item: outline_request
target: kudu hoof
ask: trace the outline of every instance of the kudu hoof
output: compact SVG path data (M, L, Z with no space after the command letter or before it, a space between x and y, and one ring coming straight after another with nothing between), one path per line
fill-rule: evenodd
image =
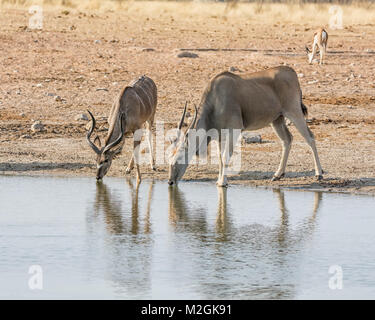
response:
M279 176L273 176L271 180L272 181L277 181L281 179L281 178L285 176L284 172L283 174L278 177Z
M126 174L130 174L132 169L127 168L125 172Z

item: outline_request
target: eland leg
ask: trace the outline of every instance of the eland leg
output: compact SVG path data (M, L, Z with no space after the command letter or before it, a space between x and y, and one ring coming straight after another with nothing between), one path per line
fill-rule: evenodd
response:
M277 170L272 179L272 181L274 181L278 180L285 175L285 170L288 158L291 147L292 140L293 138L285 123L285 119L282 115L279 118L275 120L272 124L272 126L274 130L280 139L282 143L282 155L279 166L278 170Z
M217 185L220 187L228 187L227 174L229 163L234 151L235 144L240 133L240 129L239 128L237 133L236 129L235 129L229 129L227 134L220 133L220 137L219 142L220 157L221 165L219 165L219 170L221 167L221 176L219 173L219 179L218 177ZM225 142L225 146L223 151L222 153L222 148L221 144Z
M287 116L294 124L297 129L310 147L313 153L315 169L315 174L317 179L320 180L323 178L322 173L323 173L318 154L317 150L314 136L310 129L308 128L299 103L298 106L297 111L287 115Z

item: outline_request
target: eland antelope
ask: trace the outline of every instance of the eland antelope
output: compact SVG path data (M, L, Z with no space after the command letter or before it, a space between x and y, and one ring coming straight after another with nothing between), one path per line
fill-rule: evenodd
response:
M313 60L314 56L316 52L316 48L318 45L319 49L320 59L319 64L323 64L325 55L326 54L328 38L328 34L326 30L322 28L319 28L314 34L312 49L311 53L307 46L305 47L308 55L309 63L311 64Z
M196 145L196 149L190 152L190 146L196 144L197 137L192 130L204 129L206 133L214 128L218 133L216 141L218 141L219 169L219 174L217 182L218 186L227 186L226 172L229 160L233 152L234 142L234 129L241 130L258 130L270 124L282 142L282 158L278 169L271 180L279 180L284 174L292 140L292 136L285 123L285 118L289 118L304 138L313 152L316 178L322 179L322 169L320 164L313 134L308 127L304 116L307 114L307 108L302 102L302 94L296 72L291 67L281 66L258 72L252 73L246 76L240 76L226 71L215 76L209 83L203 94L199 109L199 115L196 107L195 115L186 132L182 134L180 130L177 138L172 144L172 149L169 168L169 184L172 185L182 178L193 155L199 155L201 150L206 147L211 139L205 139ZM186 109L186 105L179 125L180 129L184 120ZM226 130L230 133L225 136L221 133ZM222 153L222 144L223 138L225 147Z
M91 127L87 134L87 141L90 146L97 155L97 169L96 178L99 180L103 178L108 171L115 156L121 153L123 147L126 134L135 133L138 129L142 129L143 124L146 123L148 133L147 138L151 156L150 160L151 168L155 170L152 150L151 135L151 131L155 114L157 102L157 89L153 80L146 76L142 76L124 88L114 102L108 118L109 129L103 146L98 136L91 142L91 136L95 128L95 119L91 112L89 111L92 122ZM130 173L134 166L134 161L137 171L137 182L139 183L141 179L139 164L139 147L141 140L134 137L134 147L132 157L126 170L126 173Z

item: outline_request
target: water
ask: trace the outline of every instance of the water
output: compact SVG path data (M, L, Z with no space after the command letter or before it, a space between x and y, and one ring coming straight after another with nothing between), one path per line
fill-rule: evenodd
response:
M299 299L303 298L336 299L375 299L375 199L372 197L297 191L275 191L259 188L232 186L228 189L218 189L213 183L191 182L180 183L178 188L169 188L166 182L143 181L137 190L131 179L105 178L104 183L97 184L94 178L18 177L0 176L0 299L38 299L215 299ZM342 289L329 289L330 277L340 278L340 272L328 273L331 265L342 269ZM28 268L34 265L41 266L42 289L31 289L35 273ZM336 287L341 283L331 279L331 286Z

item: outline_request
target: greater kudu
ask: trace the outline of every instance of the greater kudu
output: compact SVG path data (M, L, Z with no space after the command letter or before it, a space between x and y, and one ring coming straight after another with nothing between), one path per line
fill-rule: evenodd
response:
M87 134L87 139L88 143L97 155L97 172L96 177L98 180L103 178L110 168L113 158L121 152L123 147L126 134L133 133L142 128L145 122L148 132L147 139L149 143L151 168L155 171L152 148L151 135L151 131L155 114L157 102L157 89L153 80L146 76L142 76L124 88L114 102L108 118L109 129L103 147L98 136L94 139L94 142L91 141L91 136L95 128L95 119L91 112L88 111L92 120L92 124L90 129ZM129 173L133 169L135 161L137 172L137 182L139 183L141 179L139 164L139 151L140 139L134 138L134 148L132 156L125 173Z
M281 66L243 76L227 72L220 73L209 82L201 100L198 121L196 108L195 116L185 134L180 134L173 144L169 172L169 184L173 185L183 176L192 157L195 153L199 155L201 149L209 143L210 139L206 139L197 144L193 154L189 146L196 144L196 136L192 129L208 131L214 129L218 132L217 138L219 149L219 176L217 182L218 186L227 186L226 172L229 160L233 152L234 142L234 131L247 130L257 130L271 124L277 134L281 140L283 149L281 161L278 169L272 180L279 180L284 174L292 140L292 136L285 123L285 116L291 120L313 151L315 166L315 172L318 179L322 179L322 169L320 164L313 134L308 128L304 117L307 113L307 108L302 102L302 94L296 73L291 67ZM186 104L179 126L180 129L184 119L186 108ZM222 143L223 139L226 144L222 154ZM222 130L229 132L226 136L222 135Z

